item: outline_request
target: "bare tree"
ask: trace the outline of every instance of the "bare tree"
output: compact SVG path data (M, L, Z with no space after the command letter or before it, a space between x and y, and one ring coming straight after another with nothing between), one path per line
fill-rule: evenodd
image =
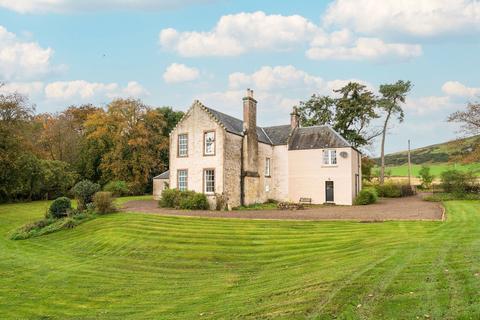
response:
M464 133L473 135L480 134L480 103L468 103L466 110L462 111L457 111L453 113L448 117L447 121L450 122L457 123L461 124L461 129Z

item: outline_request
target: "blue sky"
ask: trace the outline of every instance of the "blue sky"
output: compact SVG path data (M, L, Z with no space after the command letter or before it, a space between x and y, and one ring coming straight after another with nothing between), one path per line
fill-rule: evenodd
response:
M39 0L0 0L0 79L8 83L0 90L25 92L37 106L37 112L56 112L72 104L91 103L105 105L115 97L137 96L151 106L169 105L185 111L195 98L208 106L241 118L241 99L247 87L252 88L258 101L259 125L287 124L292 106L314 93L327 94L352 79L364 83L374 91L383 83L390 83L400 79L413 81L414 87L405 106L406 118L404 123L392 125L386 147L389 152L404 149L410 138L414 147L445 141L459 136L456 126L444 122L448 114L464 107L468 101L475 101L480 94L479 62L480 50L480 2L472 0L418 0L388 1L364 0L308 1L145 0L133 1L120 0L90 1L54 0L47 2ZM374 144L370 151L378 155L378 144Z

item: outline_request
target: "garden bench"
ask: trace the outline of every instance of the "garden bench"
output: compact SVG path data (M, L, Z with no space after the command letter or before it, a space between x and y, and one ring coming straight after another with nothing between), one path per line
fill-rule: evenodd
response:
M312 203L312 199L310 198L300 198L299 203L302 204L310 204Z

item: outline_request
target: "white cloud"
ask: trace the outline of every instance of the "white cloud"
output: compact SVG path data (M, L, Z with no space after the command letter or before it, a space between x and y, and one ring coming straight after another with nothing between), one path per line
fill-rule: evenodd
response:
M42 48L37 42L29 42L20 40L15 34L8 31L2 26L0 26L0 77L6 80L28 79L45 75L52 71L52 67L50 62L53 55L53 50L50 48Z
M17 82L7 83L3 86L0 87L0 93L12 93L16 92L30 96L32 96L40 94L43 92L44 86L43 82L37 81L33 82Z
M181 32L171 28L160 30L159 41L162 48L176 52L183 56L189 57L200 56L235 56L256 51L284 51L311 46L306 55L312 59L331 59L356 60L386 58L409 58L421 55L422 51L420 45L397 43L388 43L376 38L357 38L350 30L345 28L328 32L309 20L299 15L284 16L280 15L268 15L260 11L250 13L244 13L222 16L211 31L191 31Z
M200 4L211 2L213 0L135 0L137 1L123 0L81 1L77 0L0 0L0 6L12 10L22 13L47 13L51 12L55 13L74 12L79 11L86 12L90 11L135 10L167 10L189 5Z
M71 100L92 101L99 99L106 98L111 99L119 97L131 97L129 96L137 97L149 94L141 85L136 82L129 82L127 86L123 88L118 83L104 83L90 82L83 80L76 80L74 81L61 81L50 83L45 87L45 96L47 99L73 101Z
M388 0L381 1L374 0L335 0L328 8L323 21L326 26L338 26L350 28L358 32L367 34L402 33L417 36L434 36L446 33L453 33L461 31L474 32L480 30L480 3L476 0Z
M167 68L163 75L165 82L170 83L175 83L186 82L195 80L199 77L200 73L198 69L189 67L183 64L174 63L167 67Z
M316 60L365 60L388 59L407 59L417 57L422 55L422 49L420 45L413 44L393 43L386 43L377 38L358 38L352 46L313 47L307 50L306 54L308 58Z
M253 13L241 13L223 16L219 20L213 30L205 32L179 32L173 28L163 29L160 33L160 43L163 48L175 51L184 56L233 56L245 53L252 50L289 50L310 40L320 31L318 27L307 19L298 15L285 16L281 15L267 15L263 12L258 11Z
M264 66L250 75L243 73L238 73L240 72L230 74L229 79L229 86L232 88L244 88L249 85L262 90L266 90L288 88L299 88L319 89L324 85L324 81L319 77L313 76L302 70L297 69L290 65L285 66L277 66L273 67L269 66Z
M468 87L465 85L457 81L447 81L442 87L442 91L446 94L452 96L466 97L470 98L472 97L479 96L480 94L480 88Z
M432 114L430 113L437 112L450 111L458 105L451 101L450 97L446 96L424 96L426 97L412 98L407 98L405 105L405 110L417 115Z

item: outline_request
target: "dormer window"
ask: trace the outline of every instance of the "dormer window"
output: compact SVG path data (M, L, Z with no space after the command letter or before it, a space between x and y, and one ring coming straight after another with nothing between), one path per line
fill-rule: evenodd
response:
M204 134L204 155L212 156L215 155L215 131L206 131Z
M330 150L323 150L323 165L336 165L337 163L337 161L336 150L328 149Z

